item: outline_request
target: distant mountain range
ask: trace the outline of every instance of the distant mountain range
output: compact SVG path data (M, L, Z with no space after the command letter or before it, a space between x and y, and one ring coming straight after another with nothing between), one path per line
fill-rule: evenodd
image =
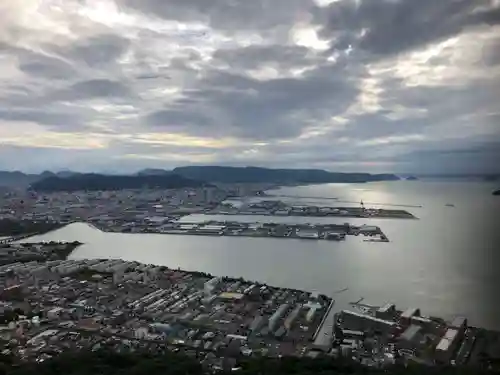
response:
M35 182L31 185L31 189L40 192L50 192L65 191L69 192L78 191L91 191L110 190L133 189L149 188L168 189L174 189L188 187L200 187L208 184L181 176L176 174L154 175L141 176L123 175L82 174L77 174L67 177L52 176Z
M345 183L358 183L378 181L390 181L399 180L398 176L391 174L344 173L338 173L317 169L274 169L251 167L194 166L188 167L179 167L172 170L154 169L145 169L130 175L85 174L69 171L64 171L55 173L47 171L40 174L25 174L21 172L0 172L0 186L26 188L31 186L34 190L43 191L107 190L140 188L145 187L174 188L199 186L210 183L261 183L284 184Z
M254 167L234 167L212 166L190 166L176 168L171 172L190 178L212 182L227 183L264 183L287 184L334 183L349 183L394 180L399 180L398 177L392 174L378 174L374 175L366 173L338 173L317 169L273 169Z
M55 173L49 171L45 171L39 174L26 174L22 172L18 171L0 171L0 187L24 188L35 182L46 178L53 177L69 177L79 173L68 171L63 171Z
M446 179L456 179L475 180L488 181L486 182L500 181L500 174L490 173L480 174L476 174L473 173L469 174L419 174L415 175L421 178Z

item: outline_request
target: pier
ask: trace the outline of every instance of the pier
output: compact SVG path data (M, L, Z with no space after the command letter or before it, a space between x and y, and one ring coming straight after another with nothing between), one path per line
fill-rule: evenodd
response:
M332 344L334 336L335 316L335 312L333 308L335 304L335 300L332 300L320 324L313 337L314 343L313 342L314 348L325 351L329 350Z

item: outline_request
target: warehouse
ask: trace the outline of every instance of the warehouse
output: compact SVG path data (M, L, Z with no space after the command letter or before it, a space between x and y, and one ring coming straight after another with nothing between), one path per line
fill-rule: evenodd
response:
M286 304L282 304L276 311L269 319L268 325L269 331L274 331L279 320L287 311L290 305Z
M392 330L396 326L396 322L388 321L384 320L370 316L347 310L344 310L341 312L342 328L353 330L363 331L372 330L379 330L385 332Z
M376 312L376 317L382 319L389 319L393 317L395 313L395 305L391 303L388 303L382 307L379 308Z
M206 225L199 227L197 230L198 233L209 234L213 234L217 235L222 234L225 228L225 226L219 225Z
M436 358L442 362L447 363L450 361L454 352L457 347L458 339L458 330L454 329L448 329L436 347Z
M465 330L463 329L467 328L467 319L464 317L458 316L460 317L456 317L452 322L449 327L452 328L459 330Z
M402 323L408 324L410 323L410 319L415 316L420 316L420 309L416 308L409 308L401 314L400 318L401 318Z
M417 325L412 325L406 329L401 335L399 338L399 346L402 348L411 349L415 348L415 347L421 339L422 337L422 327L421 327Z

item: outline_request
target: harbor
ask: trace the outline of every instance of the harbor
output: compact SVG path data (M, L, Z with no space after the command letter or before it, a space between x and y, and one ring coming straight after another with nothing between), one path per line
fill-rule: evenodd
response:
M233 221L207 221L203 222L173 222L156 228L146 227L143 232L152 233L217 236L254 237L283 238L294 239L322 240L339 241L345 240L347 235L357 236L362 235L370 238L369 240L380 242L390 242L387 237L378 226L370 226L366 225L358 226L353 226L348 223L340 224L290 224L267 222L246 223Z
M414 215L405 210L399 209L387 209L371 207L365 207L362 200L359 206L327 206L290 204L279 200L264 200L257 202L244 202L240 205L234 205L230 203L223 203L211 209L205 210L204 214L211 215L256 215L277 216L284 217L289 216L320 217L368 218L411 219L418 219Z

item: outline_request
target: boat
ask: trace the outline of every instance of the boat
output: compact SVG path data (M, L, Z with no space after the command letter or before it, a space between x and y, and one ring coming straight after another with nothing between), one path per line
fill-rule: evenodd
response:
M448 203L444 206L451 207L455 207L455 205L453 204Z

